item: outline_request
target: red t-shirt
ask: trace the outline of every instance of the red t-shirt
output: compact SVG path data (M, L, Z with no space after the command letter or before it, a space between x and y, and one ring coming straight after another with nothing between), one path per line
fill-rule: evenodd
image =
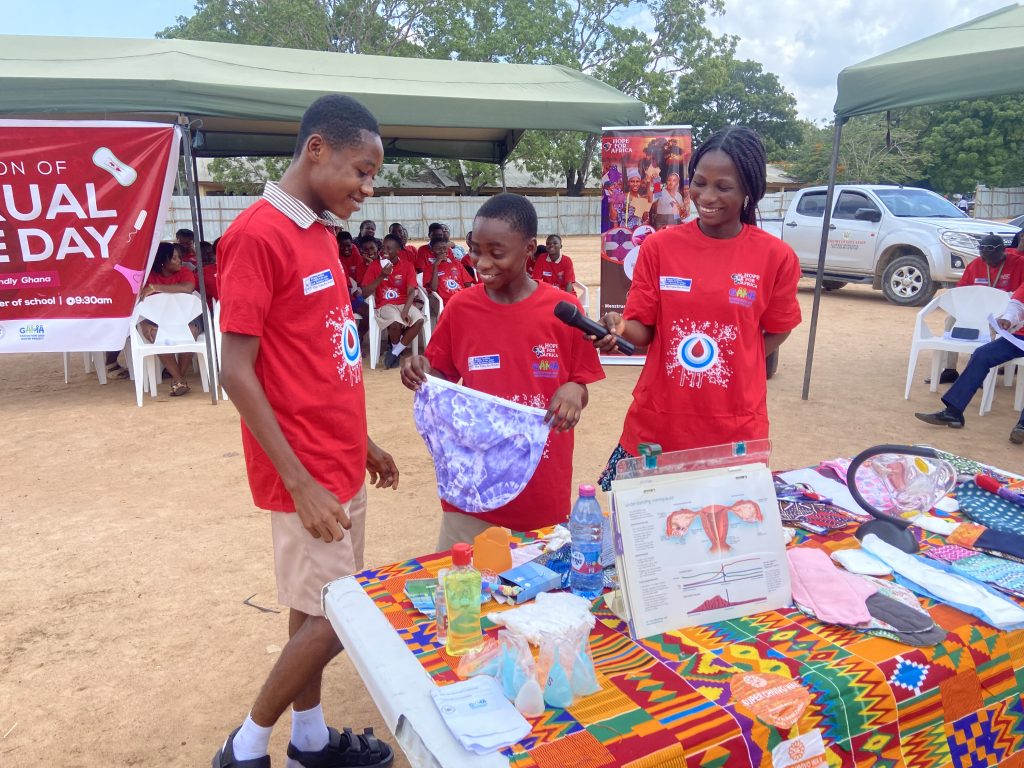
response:
M460 261L445 260L441 263L436 263L423 274L424 285L428 285L433 278L434 271L438 270L437 292L446 305L457 292L464 289L467 283L472 283L473 279Z
M639 442L659 443L666 452L768 437L767 394L763 332L782 333L794 329L802 319L796 293L801 270L796 255L788 244L756 227L745 224L739 236L723 240L706 237L695 220L651 234L642 244L623 316L656 329L626 417L620 442L626 451L637 456Z
M414 262L415 271L419 273L425 272L435 264L436 259L429 245L430 244L426 244L419 247L416 251ZM455 259L454 251L449 247L447 256L451 259Z
M408 260L400 259L395 265L390 275L386 276L379 284L375 293L377 308L389 304L404 306L408 298L409 291L415 289L417 285L416 271L413 266ZM361 284L365 286L371 283L382 274L381 263L379 259L371 263L366 271Z
M146 285L177 285L190 283L193 290L197 290L197 280L195 274L183 265L178 271L170 275L165 276L157 272L151 272L146 281Z
M348 256L340 258L340 262L346 276L355 280L357 284L361 286L365 283L364 278L369 265L366 263L358 249L353 248L354 252Z
M559 321L553 314L556 303L567 299L564 293L542 283L527 299L513 304L498 304L489 297L481 284L458 292L447 305L424 353L432 366L448 378L476 390L527 405L546 409L555 391L568 381L586 385L605 378L595 349L579 331ZM539 467L521 494L503 508L473 517L521 532L566 521L571 507L573 432L551 432ZM481 356L496 357L499 363L479 370L472 361ZM444 501L441 506L448 511L461 511ZM487 334L470 332L466 330L488 328Z
M366 460L366 415L359 334L349 300L347 284L339 267L337 243L326 227L316 223L304 230L263 199L243 212L229 227L218 247L221 331L259 337L261 343L254 367L286 440L314 479L344 502L354 497L364 483ZM242 433L249 482L255 506L272 511L294 512L294 503L269 458L243 422Z
M476 270L470 253L467 252L465 256L462 258L461 263L469 275L474 283L478 282L476 275Z
M207 264L203 266L203 274L204 284L208 301L212 307L213 300L219 300L218 283L217 279L218 273L216 264Z
M1011 292L1024 283L1024 257L1012 249L1006 249L1005 253L1006 257L1004 263L998 267L989 267L980 256L974 259L967 265L961 278L957 283L958 287L977 285L989 287L994 279L996 284L992 286L1004 291Z
M568 284L575 281L574 269L571 259L563 253L560 260L556 263L550 261L546 255L538 259L531 272L531 277L539 282L545 282L564 290L572 291Z

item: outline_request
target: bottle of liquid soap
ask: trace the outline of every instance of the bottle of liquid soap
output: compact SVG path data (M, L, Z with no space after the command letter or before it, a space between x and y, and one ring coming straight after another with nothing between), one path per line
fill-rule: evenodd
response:
M471 546L464 543L456 543L452 550L453 568L444 576L444 591L448 622L446 647L449 655L460 656L480 648L483 644L483 639L480 620L481 574L471 566Z

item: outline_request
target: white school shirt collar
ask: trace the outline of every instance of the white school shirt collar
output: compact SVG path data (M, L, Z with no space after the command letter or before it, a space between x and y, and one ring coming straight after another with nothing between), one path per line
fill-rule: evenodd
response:
M311 208L302 201L281 189L276 182L268 181L265 185L263 198L275 208L301 228L306 229L318 222L327 227L335 227L335 222L329 218L329 214L325 211L318 216Z

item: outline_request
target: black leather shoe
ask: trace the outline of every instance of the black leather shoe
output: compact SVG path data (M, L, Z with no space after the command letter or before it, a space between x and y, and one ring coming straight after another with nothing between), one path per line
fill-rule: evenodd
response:
M957 370L949 368L942 370L939 379L939 384L950 384L955 382L959 378L959 374Z
M212 761L211 768L271 768L271 760L269 756L264 756L254 759L240 760L236 759L233 750L233 741L235 736L241 727L234 730L230 735L222 748L218 750Z
M962 414L958 414L950 409L947 408L941 411L933 413L914 413L916 418L926 423L938 426L947 426L953 428L961 428L966 424Z
M1011 432L1009 438L1010 442L1017 444L1024 444L1024 423L1018 423Z

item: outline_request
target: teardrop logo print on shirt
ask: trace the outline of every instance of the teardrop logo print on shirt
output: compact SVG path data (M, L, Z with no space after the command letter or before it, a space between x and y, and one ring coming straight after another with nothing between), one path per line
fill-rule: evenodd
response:
M398 291L394 288L389 287L384 290L383 296L386 301L392 301L398 299L399 295Z
M358 328L354 320L350 319L346 319L343 325L342 334L343 352L346 362L350 365L357 365L361 363L361 352L359 338Z
M719 357L719 348L715 341L705 334L695 333L686 337L681 341L677 353L677 357L680 363L686 370L697 373L705 372L715 364Z

